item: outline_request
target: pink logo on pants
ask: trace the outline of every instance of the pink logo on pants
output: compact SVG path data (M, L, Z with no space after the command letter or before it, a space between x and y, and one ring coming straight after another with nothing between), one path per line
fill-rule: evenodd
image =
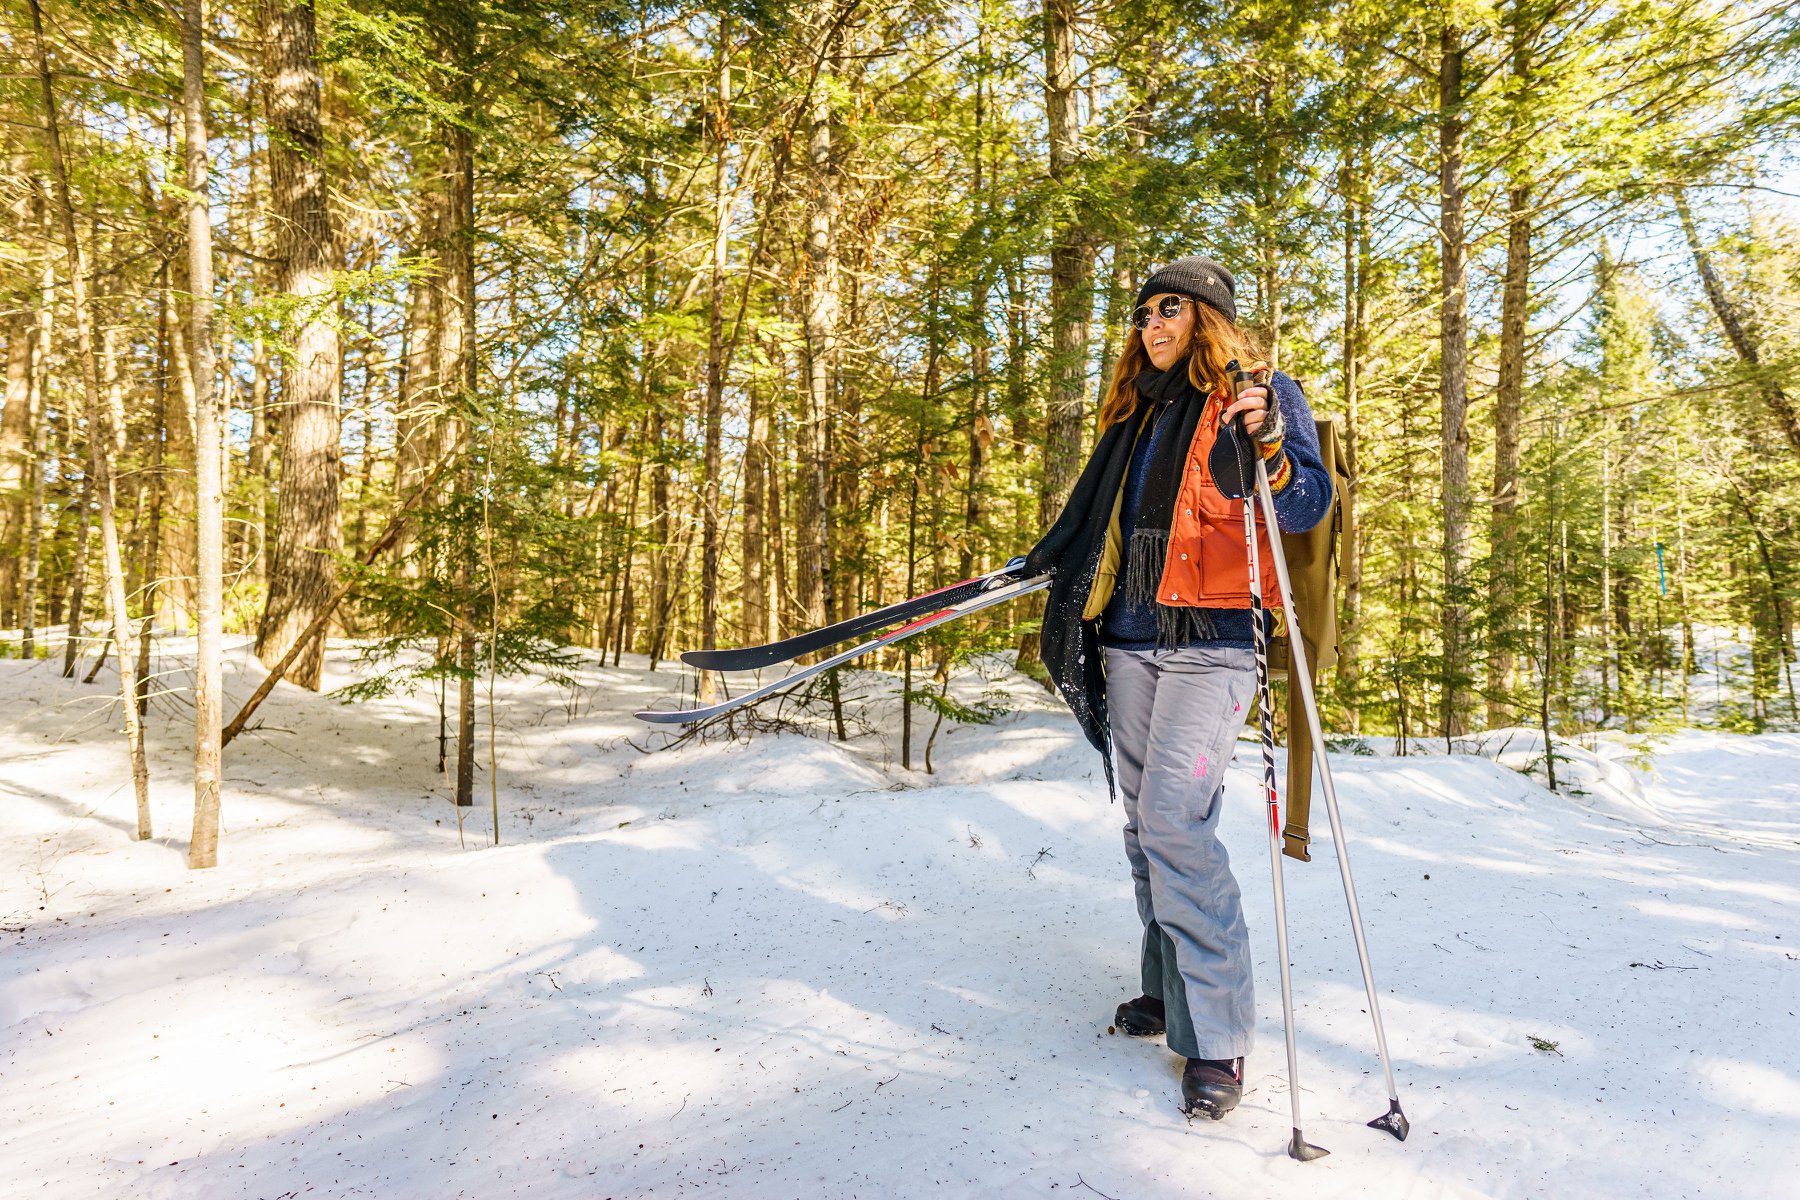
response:
M1197 778L1205 776L1209 763L1208 755L1201 753L1197 760L1192 775Z

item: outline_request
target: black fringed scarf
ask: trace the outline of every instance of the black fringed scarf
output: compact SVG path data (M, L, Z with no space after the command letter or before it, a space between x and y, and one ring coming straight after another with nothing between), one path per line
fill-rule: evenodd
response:
M1162 434L1154 446L1136 519L1126 550L1122 583L1126 602L1137 609L1155 604L1157 649L1173 649L1212 637L1213 625L1204 609L1163 603L1157 589L1167 561L1175 505L1181 487L1187 454L1205 410L1208 396L1191 386L1188 360L1183 359L1163 373L1142 372L1135 381L1139 394L1148 400L1149 419ZM1101 520L1110 520L1110 510Z

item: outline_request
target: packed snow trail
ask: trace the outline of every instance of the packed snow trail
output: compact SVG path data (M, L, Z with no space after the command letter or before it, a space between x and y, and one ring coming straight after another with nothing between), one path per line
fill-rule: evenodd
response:
M226 830L216 872L185 870L187 714L166 700L151 711L157 841L134 843L123 750L104 713L104 689L61 681L51 663L0 663L0 1195L26 1197L468 1196L1031 1197L1100 1193L1115 1197L1775 1197L1788 1193L1800 1143L1800 1037L1795 1037L1800 893L1800 735L1684 734L1657 749L1636 791L1556 796L1486 757L1333 757L1410 1137L1404 1144L1361 1125L1386 1105L1327 828L1287 874L1307 1137L1333 1152L1315 1164L1291 1162L1262 810L1250 741L1228 779L1226 825L1258 950L1260 1030L1242 1107L1218 1125L1179 1115L1179 1062L1160 1042L1106 1034L1115 1006L1136 993L1138 928L1119 842L1120 815L1072 721L1029 682L958 678L966 700L999 687L1017 708L995 724L940 734L934 777L898 769L877 733L843 746L788 734L645 755L632 709L680 699L676 672L625 668L586 667L575 692L525 680L499 683L502 843L491 848L484 804L467 816L466 850L436 777L434 697L345 704L282 687L227 757ZM260 677L241 649L228 676L236 700ZM859 672L845 694L879 698L894 681ZM327 686L352 678L350 651L333 647Z

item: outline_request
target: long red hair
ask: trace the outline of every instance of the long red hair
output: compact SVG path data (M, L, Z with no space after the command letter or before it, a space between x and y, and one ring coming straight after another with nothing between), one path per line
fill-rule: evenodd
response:
M1252 336L1219 310L1204 302L1194 301L1195 322L1183 351L1188 357L1190 383L1204 395L1218 390L1229 396L1232 389L1226 367L1234 358L1246 367L1265 358ZM1112 377L1100 411L1099 423L1101 432L1130 415L1140 400L1134 381L1141 371L1152 368L1140 331L1127 326L1125 343L1115 362Z

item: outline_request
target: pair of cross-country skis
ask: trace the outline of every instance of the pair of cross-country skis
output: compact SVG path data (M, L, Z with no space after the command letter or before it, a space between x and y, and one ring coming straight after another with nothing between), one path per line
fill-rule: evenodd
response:
M637 719L657 724L687 724L706 720L752 703L861 656L893 644L935 626L1046 588L1051 580L1048 574L1025 577L1023 558L1014 558L1000 569L817 629L762 645L742 648L688 651L681 656L683 662L700 670L745 671L777 664L879 631L888 631L729 700L696 709L638 711Z

